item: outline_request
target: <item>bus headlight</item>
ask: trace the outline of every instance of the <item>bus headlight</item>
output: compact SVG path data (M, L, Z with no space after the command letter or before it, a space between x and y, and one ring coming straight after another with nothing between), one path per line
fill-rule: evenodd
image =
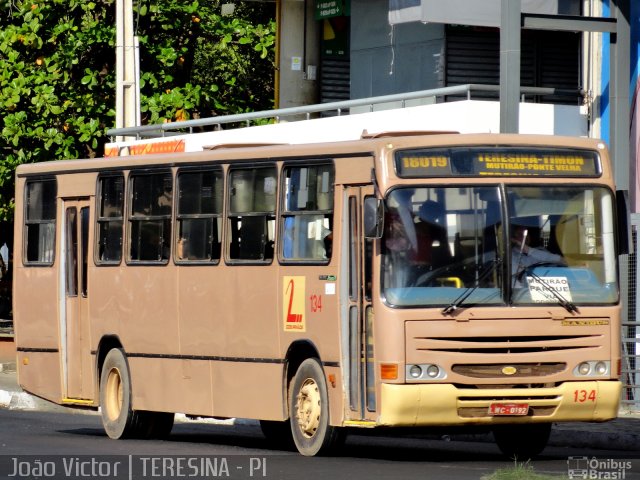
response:
M581 375L585 376L589 374L591 370L591 365L587 362L582 362L578 367L578 373Z
M597 362L595 366L595 373L598 375L605 375L607 374L609 369L608 368L607 364L604 362Z
M575 367L573 373L575 376L586 377L600 377L609 375L611 370L609 361L586 361L582 362Z
M436 378L439 376L440 370L438 366L436 365L430 365L427 369L427 375L431 378Z
M407 381L434 380L441 380L447 377L446 373L440 366L433 364L410 364L406 366L405 373L405 377Z

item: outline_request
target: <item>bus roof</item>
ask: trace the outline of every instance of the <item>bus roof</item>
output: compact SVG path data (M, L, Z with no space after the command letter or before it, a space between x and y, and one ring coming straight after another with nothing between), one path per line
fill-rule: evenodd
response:
M507 145L534 146L554 146L574 148L582 148L602 151L606 148L602 140L579 137L570 137L528 134L498 134L494 133L470 134L423 132L405 132L403 136L376 136L358 140L305 144L245 144L223 145L197 152L161 153L112 157L102 157L90 159L62 160L19 165L16 171L16 176L23 176L151 167L156 166L171 166L186 163L198 163L258 160L278 160L296 157L308 159L372 154L385 149L448 146L478 145L495 146Z

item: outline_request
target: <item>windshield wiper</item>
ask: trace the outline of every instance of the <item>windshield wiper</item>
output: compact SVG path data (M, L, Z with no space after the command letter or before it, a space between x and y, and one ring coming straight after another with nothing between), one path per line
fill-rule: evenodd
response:
M573 303L569 301L538 275L529 269L528 274L543 286L546 291L552 294L565 309L570 313L579 313L578 308Z
M468 288L464 291L446 307L440 312L445 315L452 313L460 307L473 292L479 288L481 282L491 274L496 268L500 264L500 259L493 259L489 264L485 266L483 270L476 280L474 286Z

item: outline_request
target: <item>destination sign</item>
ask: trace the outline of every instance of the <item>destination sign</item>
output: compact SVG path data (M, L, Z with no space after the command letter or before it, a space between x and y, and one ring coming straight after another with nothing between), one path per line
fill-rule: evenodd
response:
M599 154L590 150L559 148L513 147L452 147L448 148L405 150L396 152L395 163L397 175L405 178L463 176L543 176L566 177L597 177L601 174Z

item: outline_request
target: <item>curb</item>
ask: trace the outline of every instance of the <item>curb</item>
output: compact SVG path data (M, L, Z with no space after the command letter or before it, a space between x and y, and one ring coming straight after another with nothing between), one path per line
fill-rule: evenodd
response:
M4 373L15 372L16 370L16 363L14 362L11 362L7 363L0 363L0 373Z
M36 409L37 405L35 398L31 395L25 392L9 392L4 390L0 390L0 408L5 408L9 410L32 410Z

